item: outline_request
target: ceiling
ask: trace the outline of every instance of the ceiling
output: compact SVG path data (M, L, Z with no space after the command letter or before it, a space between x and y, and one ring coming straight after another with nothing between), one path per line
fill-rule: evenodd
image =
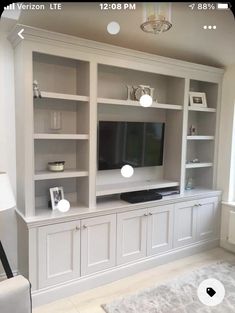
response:
M172 29L165 33L158 35L145 33L139 28L143 17L143 7L142 3L136 3L136 10L114 10L102 11L98 2L78 3L62 3L62 11L49 10L49 4L45 3L47 9L43 11L22 11L18 23L28 25L53 31L102 42L168 57L219 67L224 67L235 63L235 21L231 10L214 10L200 11L196 9L192 10L188 7L188 3L172 3L172 21L173 25ZM119 22L121 29L117 35L111 35L106 31L107 24L112 21ZM216 25L216 30L204 30L203 25Z

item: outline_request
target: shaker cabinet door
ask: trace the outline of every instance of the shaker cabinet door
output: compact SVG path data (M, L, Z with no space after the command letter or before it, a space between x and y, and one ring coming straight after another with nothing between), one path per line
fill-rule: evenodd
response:
M155 208L151 208L147 211L149 212L148 223L147 248L149 256L167 251L172 248L173 232L173 219L174 205L166 205L164 206L160 206Z
M88 218L81 221L81 271L82 275L86 275L113 267L116 263L116 223L116 214L101 216L100 217Z
M147 222L148 218L147 209L142 209L140 210L135 210L128 212L117 214L117 263L120 264L137 260L146 256L146 245L147 237L146 239L147 231Z
M72 221L74 222L61 223L47 226L39 227L38 234L39 252L38 250L39 259L38 257L39 276L39 288L45 287L70 280L80 276L80 221Z

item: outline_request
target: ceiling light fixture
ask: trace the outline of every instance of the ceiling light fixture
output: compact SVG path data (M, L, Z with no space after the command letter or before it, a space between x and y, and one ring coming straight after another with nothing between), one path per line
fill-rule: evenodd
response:
M149 33L157 34L168 31L172 26L171 19L171 3L158 3L154 2L156 3L144 3L144 21L140 26L143 31Z

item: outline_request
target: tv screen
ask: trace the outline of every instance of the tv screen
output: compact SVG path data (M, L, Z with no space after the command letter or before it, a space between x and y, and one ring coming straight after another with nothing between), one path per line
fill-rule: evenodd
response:
M165 123L133 122L126 122L100 121L98 131L98 169L101 170L120 169L124 165L128 164L135 167L161 166L163 162L164 131Z

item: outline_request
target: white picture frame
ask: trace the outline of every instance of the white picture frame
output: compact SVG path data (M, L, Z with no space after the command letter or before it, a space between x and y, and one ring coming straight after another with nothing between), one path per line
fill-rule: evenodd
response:
M203 92L189 92L189 105L193 107L195 107L206 108L207 106L206 94Z
M54 210L58 209L58 204L60 200L64 199L64 194L63 187L59 186L61 187L55 187L48 189L50 190L50 194L52 210Z

